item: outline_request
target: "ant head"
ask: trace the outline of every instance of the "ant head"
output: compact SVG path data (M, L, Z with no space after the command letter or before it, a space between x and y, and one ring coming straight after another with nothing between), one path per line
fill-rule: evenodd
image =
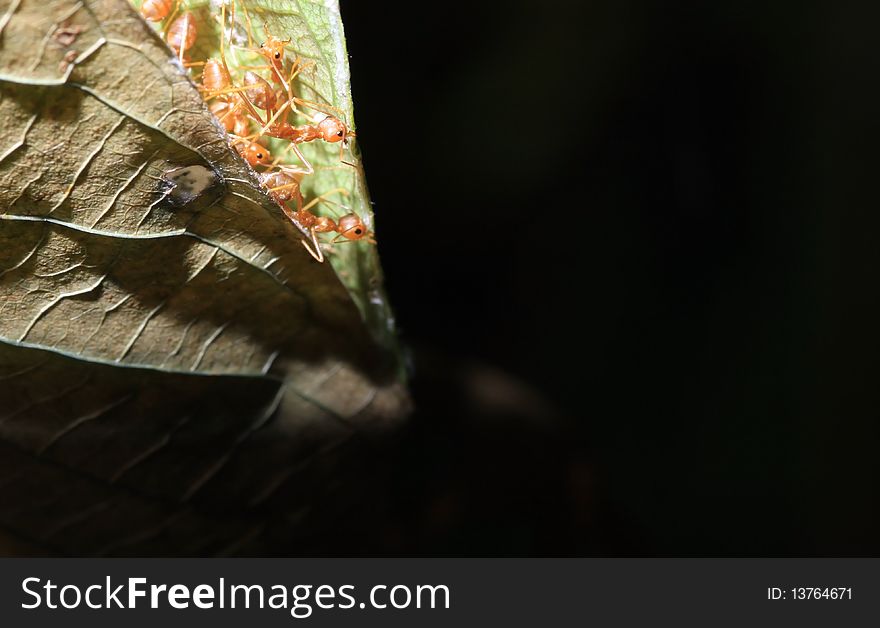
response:
M361 219L355 213L349 213L339 219L338 224L338 230L339 234L349 240L355 241L370 237L371 235L368 229Z
M263 146L255 142L247 142L242 146L238 147L239 152L244 159L252 166L261 165L270 165L272 160L270 152Z
M321 139L327 142L334 143L344 141L350 134L345 124L336 117L328 115L316 125L317 126Z
M284 46L289 43L291 39L282 40L271 35L267 35L267 40L260 45L260 53L265 57L271 61L278 62L282 61L284 54Z

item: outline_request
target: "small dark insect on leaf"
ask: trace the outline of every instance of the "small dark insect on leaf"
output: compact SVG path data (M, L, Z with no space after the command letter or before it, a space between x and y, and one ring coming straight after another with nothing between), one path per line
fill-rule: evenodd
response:
M199 165L193 165L170 169L164 173L163 178L170 186L165 192L169 201L173 206L178 207L188 204L200 197L208 190L220 183L220 178L212 169Z

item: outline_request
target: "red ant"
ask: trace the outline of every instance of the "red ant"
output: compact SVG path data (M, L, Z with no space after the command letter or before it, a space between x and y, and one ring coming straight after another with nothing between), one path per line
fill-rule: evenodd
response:
M371 243L375 244L372 234L360 218L354 213L349 213L341 217L336 221L329 217L316 215L309 210L327 196L334 193L349 194L345 188L338 188L320 195L304 206L300 187L303 174L282 170L261 175L261 180L268 189L269 194L280 206L290 220L309 232L312 246L305 240L301 241L304 247L318 262L323 262L324 256L317 234L334 232L338 234L329 244L337 243L342 239L350 241L366 240ZM297 210L292 210L286 203L293 200Z

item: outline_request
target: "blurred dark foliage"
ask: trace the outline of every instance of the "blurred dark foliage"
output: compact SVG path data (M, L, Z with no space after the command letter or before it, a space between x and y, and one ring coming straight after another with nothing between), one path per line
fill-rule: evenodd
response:
M880 325L877 175L880 50L876 38L880 7L869 3L592 1L575 3L491 2L460 5L343 0L359 135L376 209L382 257L403 338L413 349L417 414L395 457L392 517L376 539L384 551L438 554L783 555L880 555L878 473Z

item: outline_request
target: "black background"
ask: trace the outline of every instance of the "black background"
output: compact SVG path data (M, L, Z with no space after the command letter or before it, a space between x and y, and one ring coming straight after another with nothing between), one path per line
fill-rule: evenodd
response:
M484 554L743 555L878 555L878 537L878 268L880 264L876 164L880 82L879 7L872 3L591 1L566 3L480 2L461 4L343 0L359 138L375 204L380 250L404 342L412 349L417 414L393 461L395 484L391 518L364 551Z

